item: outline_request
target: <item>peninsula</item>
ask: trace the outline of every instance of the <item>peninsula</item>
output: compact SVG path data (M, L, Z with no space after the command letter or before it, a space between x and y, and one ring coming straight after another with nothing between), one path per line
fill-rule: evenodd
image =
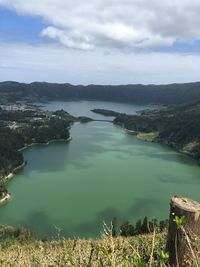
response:
M23 157L22 150L34 144L48 144L52 141L58 141L62 140L68 141L71 139L69 131L71 125L76 121L85 122L89 122L91 119L87 117L82 117L76 118L63 110L59 110L54 112L44 111L33 105L19 103L17 104L11 103L6 105L1 105L0 110L0 182L0 204L6 203L10 199L10 195L5 186L6 182L12 178L15 173L25 166L26 162Z

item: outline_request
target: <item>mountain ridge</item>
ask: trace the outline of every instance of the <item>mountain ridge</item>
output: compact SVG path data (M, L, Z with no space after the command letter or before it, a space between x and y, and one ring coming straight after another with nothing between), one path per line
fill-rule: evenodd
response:
M176 83L165 85L157 85L153 84L147 85L138 84L116 85L96 85L92 84L88 85L73 85L69 83L55 83L41 82L23 83L12 81L0 82L0 104L3 100L8 102L19 101L26 101L30 102L39 101L50 101L55 100L59 101L80 100L93 100L117 102L140 104L162 104L166 105L183 104L194 101L198 99L200 100L200 82L184 83Z

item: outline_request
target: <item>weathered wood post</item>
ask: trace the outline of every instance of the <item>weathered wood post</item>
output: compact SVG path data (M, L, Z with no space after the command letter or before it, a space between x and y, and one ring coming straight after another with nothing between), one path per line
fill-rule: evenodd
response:
M175 196L171 199L170 208L169 228L168 231L167 246L166 248L169 253L169 262L170 266L185 267L191 266L192 263L194 267L200 266L200 203L197 202L190 199L179 196Z

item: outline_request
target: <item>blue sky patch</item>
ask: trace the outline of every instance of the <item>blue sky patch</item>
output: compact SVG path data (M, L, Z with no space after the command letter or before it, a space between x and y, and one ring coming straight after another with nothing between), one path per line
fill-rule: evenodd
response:
M0 42L5 42L3 43L10 42L8 43L23 42L31 44L40 43L46 42L44 37L43 39L40 35L41 30L45 28L47 25L40 21L40 19L35 17L19 15L12 11L0 7Z
M162 52L177 53L191 53L200 52L200 40L195 40L193 41L176 41L172 46L168 47L162 47L153 49L153 51L158 52Z

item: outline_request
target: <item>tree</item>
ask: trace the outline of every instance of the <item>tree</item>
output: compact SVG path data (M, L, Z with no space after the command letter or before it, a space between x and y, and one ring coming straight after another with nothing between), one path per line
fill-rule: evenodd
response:
M117 225L117 221L116 217L113 217L112 221L111 222L112 230L111 228L112 232L112 236L115 237L117 236L117 232L116 225L117 227L116 223Z
M142 225L141 220L139 220L136 222L135 228L135 232L136 236L137 234L141 234L141 227Z
M143 222L141 226L141 233L149 233L149 225L147 216L145 216Z
M125 237L129 236L133 236L135 232L134 226L133 225L128 222L130 221L125 221L120 227L120 235Z

